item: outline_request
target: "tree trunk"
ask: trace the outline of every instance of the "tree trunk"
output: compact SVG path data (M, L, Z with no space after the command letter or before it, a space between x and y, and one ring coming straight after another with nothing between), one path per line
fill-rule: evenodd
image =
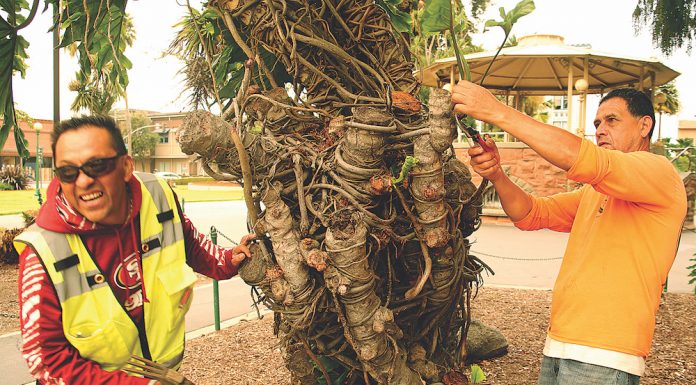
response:
M417 385L442 381L443 375L461 366L459 351L469 317L467 295L476 284L485 265L469 254L467 236L478 227L480 200L466 167L455 159L450 147L455 134L449 92L431 89L428 114L416 97L418 88L404 41L393 30L389 17L371 1L289 0L282 4L270 1L210 1L220 19L216 20L254 62L249 86L242 85L222 118L201 110L190 113L177 136L184 152L200 154L205 170L216 179L242 181L240 156L229 138L231 123L238 129L253 175L253 198L256 208L265 207L254 229L260 241L251 248L253 257L240 268L241 279L263 291L261 301L275 312L275 329L285 348L286 364L293 375L293 383L310 384L322 378L347 384L373 383ZM296 98L291 99L283 88L272 84L291 83ZM283 80L281 68L292 77Z

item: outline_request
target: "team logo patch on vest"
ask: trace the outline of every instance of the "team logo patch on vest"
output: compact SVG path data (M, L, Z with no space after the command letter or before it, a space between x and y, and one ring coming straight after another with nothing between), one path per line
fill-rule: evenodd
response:
M142 278L141 276L137 258L135 253L133 253L126 258L125 257L124 263L118 265L113 274L113 281L120 289L134 289L141 286Z

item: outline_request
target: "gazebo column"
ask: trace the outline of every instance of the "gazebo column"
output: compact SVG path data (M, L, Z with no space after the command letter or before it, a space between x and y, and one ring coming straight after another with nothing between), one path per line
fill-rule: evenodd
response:
M514 108L519 111L522 111L523 106L522 103L521 98L521 94L519 90L515 90L514 101ZM504 137L504 141L506 142L517 141L517 138L508 134L509 133L505 132Z
M587 105L586 98L587 92L589 85L589 58L585 56L583 63L583 76L584 84L578 81L575 85L577 90L581 92L580 97L580 112L579 127L577 133L581 138L585 138L586 125Z
M567 101L568 123L568 128L570 132L574 132L573 127L574 124L573 119L573 98L574 76L574 69L573 64L574 58L570 56L568 64L568 71L567 94Z

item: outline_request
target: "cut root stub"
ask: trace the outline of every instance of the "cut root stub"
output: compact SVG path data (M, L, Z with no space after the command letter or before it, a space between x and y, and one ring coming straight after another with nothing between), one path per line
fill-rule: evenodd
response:
M345 240L354 237L358 224L363 221L361 215L350 209L343 210L340 210L336 212L331 216L329 225L334 234L334 237L338 240Z
M370 178L370 188L371 192L375 195L382 195L391 192L392 188L392 180L391 176L387 175L376 175Z
M422 107L421 102L412 95L408 93L401 91L395 91L391 93L392 102L392 106L397 109L404 111L413 113L417 113L421 111Z
M446 246L450 239L450 235L445 228L437 227L425 231L425 239L426 245L430 248L440 248Z
M263 257L259 246L255 244L250 246L250 251L252 255L252 258L246 258L239 269L239 275L243 280L249 284L255 284L262 281L266 276L266 271L269 267Z

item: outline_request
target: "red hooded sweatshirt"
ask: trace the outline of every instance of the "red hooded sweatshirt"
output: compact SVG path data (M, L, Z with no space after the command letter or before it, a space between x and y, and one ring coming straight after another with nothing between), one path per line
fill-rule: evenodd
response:
M21 350L32 375L43 385L63 384L80 385L84 384L123 385L150 384L150 380L138 377L131 377L120 371L106 372L95 362L82 358L79 353L65 338L63 330L60 304L52 284L39 258L31 247L27 247L20 256L19 273L20 326L23 339ZM140 245L139 213L141 205L141 186L133 177L128 185L130 189L133 202L129 218L123 226L107 226L91 222L70 207L60 191L60 185L55 178L48 187L46 203L40 209L36 222L39 227L56 232L74 234L79 234L84 244L107 279L115 295L127 311L140 331L144 329L143 310L143 301L147 301L147 289L142 287L142 269L140 256L135 245ZM196 230L177 204L178 211L183 220L187 264L197 272L218 280L230 279L238 270L230 261L232 250L217 246Z

